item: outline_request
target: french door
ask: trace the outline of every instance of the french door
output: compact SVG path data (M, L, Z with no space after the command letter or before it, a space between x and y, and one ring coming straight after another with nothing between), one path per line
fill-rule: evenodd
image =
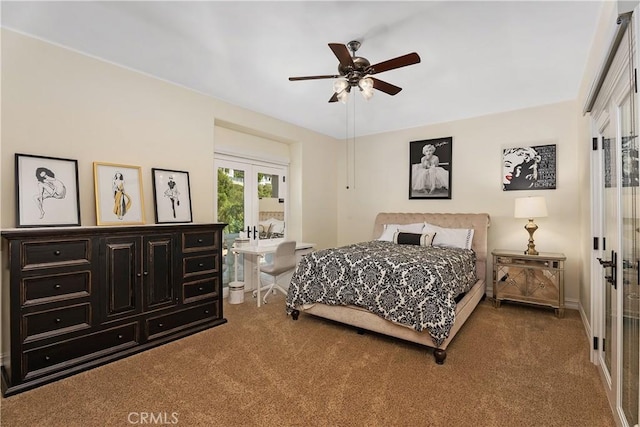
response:
M233 264L237 258L231 253L230 249L236 239L248 239L247 245L274 245L284 240L286 233L286 209L287 189L286 184L287 166L216 154L215 166L217 173L217 203L218 221L227 223L223 236L223 252L225 263L223 278L223 286L234 280L245 282L245 289L251 289L256 286L251 281L253 274L243 274L246 269L256 268L252 261L239 255L237 265Z
M603 90L597 97L592 115L596 137L594 141L594 158L592 162L593 184L593 216L594 236L600 236L598 248L594 249L595 255L592 279L592 313L594 338L600 343L596 351L596 360L603 378L608 397L620 425L632 427L640 423L640 395L638 387L640 380L640 196L640 161L637 128L640 118L637 108L637 94L635 90L636 59L633 27L637 27L639 20L636 15L634 22L626 30L604 81Z

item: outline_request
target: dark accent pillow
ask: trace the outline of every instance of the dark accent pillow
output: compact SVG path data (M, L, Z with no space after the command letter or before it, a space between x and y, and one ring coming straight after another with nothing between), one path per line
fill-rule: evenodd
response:
M400 232L396 232L394 235L393 242L397 244L403 244L425 246L431 246L435 233L421 233L423 234Z

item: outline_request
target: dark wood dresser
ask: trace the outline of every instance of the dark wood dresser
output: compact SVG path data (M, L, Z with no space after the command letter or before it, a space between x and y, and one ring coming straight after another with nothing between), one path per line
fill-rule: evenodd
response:
M2 394L9 396L224 323L222 300L222 230L226 224L180 224L143 226L16 229L2 231L3 257L2 305Z

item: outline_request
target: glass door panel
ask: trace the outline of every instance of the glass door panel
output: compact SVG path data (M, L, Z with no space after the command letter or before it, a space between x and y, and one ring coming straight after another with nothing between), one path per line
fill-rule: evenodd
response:
M640 423L639 394L638 384L640 376L640 260L640 200L638 196L638 190L640 183L639 142L631 124L631 106L625 106L622 110L621 173L622 244L620 268L622 269L621 279L622 293L622 345L621 406L628 425L633 426Z
M285 216L285 212L286 188L284 184L284 170L277 168L271 168L262 166L255 169L255 177L257 185L258 227L258 232L259 244L265 244L272 245L284 240L286 227Z
M613 397L615 393L615 379L614 370L616 343L616 302L613 284L615 279L613 275L614 270L613 265L618 242L618 192L616 142L616 119L602 130L603 163L602 186L603 201L602 206L603 253L601 261L603 278L601 288L603 305L602 310L604 330L600 358L609 382L608 393Z
M244 281L243 255L237 255L238 262L236 266L235 262L236 258L230 249L236 240L242 234L246 234L246 219L250 213L248 207L250 200L246 178L248 176L247 166L240 163L224 161L216 161L217 173L217 197L218 221L229 224L223 229L223 287L227 286L230 281Z

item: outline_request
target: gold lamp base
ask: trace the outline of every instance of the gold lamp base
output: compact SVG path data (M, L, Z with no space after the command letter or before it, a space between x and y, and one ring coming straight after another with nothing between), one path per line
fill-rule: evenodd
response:
M535 246L533 236L534 232L538 229L538 226L532 221L534 220L530 218L528 224L526 224L524 228L528 231L529 235L528 245L527 250L523 253L526 255L538 255L539 253L535 248Z

